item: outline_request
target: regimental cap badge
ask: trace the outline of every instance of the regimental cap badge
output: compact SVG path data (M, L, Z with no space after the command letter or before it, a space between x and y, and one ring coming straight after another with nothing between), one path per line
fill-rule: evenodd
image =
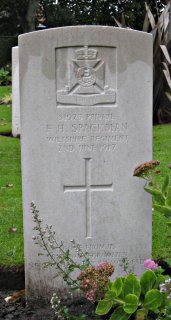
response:
M84 46L84 48L76 50L75 53L78 61L79 60L95 60L97 57L97 50L95 49L89 49L88 46Z

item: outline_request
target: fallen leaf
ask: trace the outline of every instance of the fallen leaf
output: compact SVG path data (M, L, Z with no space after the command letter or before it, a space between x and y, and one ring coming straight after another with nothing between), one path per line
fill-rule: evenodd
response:
M17 228L15 227L10 227L8 230L9 233L15 233L17 230Z
M21 290L17 292L16 292L9 296L4 299L7 303L12 302L14 302L19 299L25 296L25 289Z
M11 183L7 184L6 185L7 188L12 188L13 186L13 184L9 184Z

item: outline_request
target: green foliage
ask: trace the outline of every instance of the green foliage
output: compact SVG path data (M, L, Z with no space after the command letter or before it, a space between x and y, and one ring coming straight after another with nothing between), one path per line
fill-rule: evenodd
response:
M118 278L113 282L109 282L108 290L105 295L103 299L99 301L96 310L96 315L103 315L113 312L109 320L126 320L130 319L141 320L159 319L161 315L167 314L167 308L169 307L170 303L167 295L160 292L160 284L165 281L165 277L161 275L162 270L159 269L158 271L154 272L152 270L148 270L144 272L139 280L134 274L130 274L124 278Z
M132 0L118 1L120 0L115 1L105 0L107 1L101 0L92 0L94 1L88 0L84 1L80 0L58 0L58 7L69 10L72 15L73 19L73 24L86 24L107 25L112 26L116 25L114 18L122 22L124 14L124 20L126 20L126 25L131 28L135 29L142 30L144 19L146 13L145 6L145 1ZM148 2L151 7L153 13L156 18L164 7L165 3L164 1L155 1L149 0ZM47 3L46 0L43 1Z
M0 71L0 86L5 86L10 84L11 82L11 78L10 73L9 71L4 69L5 68L1 68Z
M147 193L150 193L153 197L153 208L157 211L162 214L166 217L170 219L169 224L170 226L171 218L171 181L170 174L168 173L164 176L163 181L160 181L160 184L156 179L156 173L160 173L160 171L155 171L156 169L155 165L151 170L152 164L153 163L157 163L156 167L157 166L161 163L157 160L153 160L153 161L146 162L138 166L134 171L134 176L136 176L145 180L146 182L144 189ZM168 170L170 170L170 165L168 165Z
M123 286L123 295L125 296L129 294L133 294L137 296L138 297L140 296L140 292L141 290L139 280L133 275L135 274L130 274L125 278Z
M31 209L34 225L33 231L37 234L32 237L36 245L38 245L42 252L39 252L39 256L43 256L49 259L45 262L42 262L42 266L45 268L52 267L57 271L55 277L60 276L66 283L68 285L74 290L79 288L79 281L73 277L72 273L77 270L81 270L86 268L91 265L87 252L83 252L79 244L77 244L74 239L70 241L74 250L76 251L77 257L77 261L73 259L72 252L68 249L66 249L64 243L56 238L55 231L52 230L52 225L43 225L43 221L39 216L39 212L36 208L35 204L32 201L31 205Z
M39 9L32 19L32 20L38 23L43 16L47 28L54 27L85 24L108 25L112 26L116 25L114 17L120 21L121 21L124 14L127 26L134 29L142 30L145 14L145 1L131 0L120 1L120 0L113 1L107 0L84 0L86 1L78 0L59 0L56 5L53 0L39 0ZM23 33L26 29L26 27L30 3L34 3L38 1L18 0L15 1L11 0L0 0L0 34L5 35L15 35L19 33ZM165 1L157 0L155 2L152 0L147 1L156 19L165 5Z
M144 190L152 194L153 198L153 205L154 209L162 214L166 217L170 219L171 219L171 181L169 173L168 175L167 173L160 185L155 181L155 173L152 177L152 179L149 184L150 186L150 188L145 187Z
M56 316L57 314L58 319L65 320L85 320L87 316L84 314L80 314L79 316L75 316L71 314L68 307L62 304L60 298L56 295L58 294L53 294L52 298L51 299L51 303L53 309L54 309Z
M142 293L145 294L154 287L154 285L157 279L155 274L152 270L148 270L144 272L140 279L141 289Z
M10 135L12 130L11 119L12 121L12 114L11 105L8 105L6 106L2 104L1 106L0 104L0 134L5 135ZM0 87L0 103L4 103L3 102L6 96L11 97L11 87L9 86L2 86L4 87Z
M18 37L16 36L1 36L1 31L0 33L0 68L3 67L5 67L8 71L12 71L10 70L9 69L9 65L6 64L11 62L12 47L17 46L18 42ZM1 29L1 22L0 24L0 31ZM10 73L11 75L11 72Z

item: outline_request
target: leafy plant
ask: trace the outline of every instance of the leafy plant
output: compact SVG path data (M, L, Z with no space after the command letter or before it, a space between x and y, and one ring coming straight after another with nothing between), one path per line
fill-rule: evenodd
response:
M35 204L32 201L31 206L31 210L35 227L33 228L38 234L32 237L35 243L35 244L39 245L42 250L39 254L39 256L43 256L47 258L47 261L43 262L44 268L53 267L57 270L56 277L61 276L66 283L73 289L79 288L79 282L77 279L73 278L72 273L76 270L84 271L87 267L91 265L87 252L83 252L79 244L76 243L75 240L71 240L72 247L76 251L77 255L77 262L73 259L72 254L69 249L66 249L62 241L58 242L55 236L55 232L52 230L52 226L47 224L43 227L43 221L39 216L39 212L36 208Z
M51 299L52 310L53 308L55 312L55 313L58 317L58 319L65 320L85 320L87 316L84 314L80 314L79 316L75 316L71 314L67 306L61 304L61 301L57 294L54 293Z
M99 301L96 310L96 315L105 315L112 311L113 311L110 317L110 320L126 320L130 319L141 320L164 319L169 319L171 304L171 302L168 297L168 294L160 289L160 285L163 285L166 279L162 274L161 268L157 271L147 270L141 276L140 280L132 273L125 277L119 277L113 282L109 282L107 290L103 299Z
M4 69L5 68L1 68L0 71L0 86L5 86L10 84L11 82L11 78L10 73L9 71Z
M157 160L153 160L153 161L146 162L138 166L134 171L134 176L136 176L145 180L146 181L146 185L144 186L144 190L149 193L153 196L153 205L154 209L159 212L166 216L166 217L170 219L169 223L167 224L171 226L171 185L170 174L165 175L165 176L161 185L156 181L156 174L160 174L160 171L156 171L156 167L161 163Z
M152 13L150 6L152 3L149 6L145 0L145 4L146 14L145 16L142 31L151 33L153 37L153 76L153 112L154 122L161 123L169 123L171 120L171 109L170 105L171 97L171 76L170 71L171 61L170 54L171 32L170 9L171 1L168 0L164 8L157 9L157 3L161 5L161 1L155 1L155 6L157 10L157 15ZM115 17L115 21L118 26L123 28L130 27L125 24L125 16L123 11L122 17L122 21L118 21Z
M8 94L10 95L6 95L0 100L0 104L9 105L13 104L12 103L12 94Z

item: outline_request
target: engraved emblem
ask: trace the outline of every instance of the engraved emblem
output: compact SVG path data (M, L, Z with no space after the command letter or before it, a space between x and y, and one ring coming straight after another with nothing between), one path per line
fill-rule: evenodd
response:
M115 90L105 83L105 62L100 58L98 58L98 50L86 46L82 48L75 50L75 59L71 60L71 65L70 76L68 81L66 81L65 88L57 91L57 102L63 104L80 105L89 106L99 104L112 104L116 102L116 94Z

